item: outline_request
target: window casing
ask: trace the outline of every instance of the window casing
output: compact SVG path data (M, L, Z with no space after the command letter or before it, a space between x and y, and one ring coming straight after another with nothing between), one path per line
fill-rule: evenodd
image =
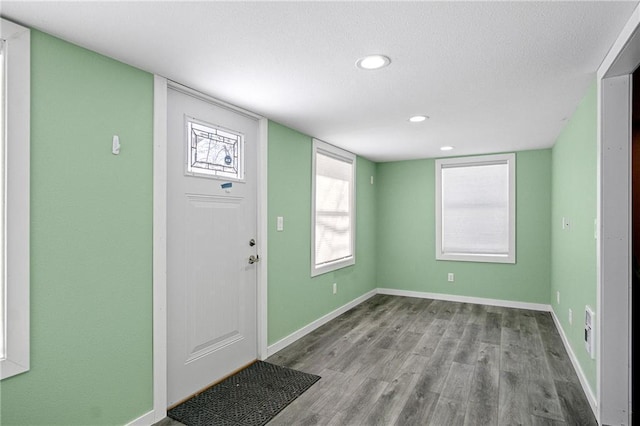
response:
M516 154L501 154L474 157L452 158L436 160L435 174L436 186L436 260L446 260L499 263L516 263L515 211L516 195Z
M29 350L29 252L30 146L30 30L2 18L1 27L2 51L2 69L0 113L2 124L0 134L0 148L3 154L0 163L0 177L2 213L0 223L2 229L0 242L2 246L0 285L1 302L0 319L0 380L29 370L30 365Z
M312 228L311 267L311 276L315 276L351 265L355 264L355 191L356 159L355 155L318 140L313 139L312 168Z

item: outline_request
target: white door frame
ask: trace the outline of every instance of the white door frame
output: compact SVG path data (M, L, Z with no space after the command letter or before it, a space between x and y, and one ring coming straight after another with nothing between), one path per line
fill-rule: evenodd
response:
M192 90L157 75L154 77L153 158L153 417L151 424L166 417L167 395L167 283L166 265L167 239L167 90L171 87L178 87L216 105L254 117L259 120L257 159L258 168L257 181L257 234L259 253L261 260L258 264L257 277L257 355L260 360L267 357L267 201L267 142L268 120L258 115Z
M597 416L600 424L631 425L631 273L631 167L632 73L640 64L640 5L633 13L599 68L597 73L598 113L598 169L597 218L598 228L597 251L598 326L597 395Z

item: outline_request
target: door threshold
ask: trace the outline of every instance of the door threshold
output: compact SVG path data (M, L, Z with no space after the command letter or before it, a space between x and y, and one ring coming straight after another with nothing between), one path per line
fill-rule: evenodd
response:
M208 385L194 393L184 398L171 406L167 407L167 411L172 409L194 397L209 389L241 371L249 367L259 360L255 359L245 365L238 368L234 370L228 374Z

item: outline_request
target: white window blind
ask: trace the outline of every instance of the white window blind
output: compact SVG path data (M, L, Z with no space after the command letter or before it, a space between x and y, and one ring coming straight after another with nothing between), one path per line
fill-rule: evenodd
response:
M355 207L354 196L355 156L345 151L341 150L319 141L314 140L313 195L313 219L312 276L350 265L355 262L354 249L354 213Z
M515 154L501 155L437 160L436 172L437 190L437 237L436 258L443 260L457 260L515 263Z

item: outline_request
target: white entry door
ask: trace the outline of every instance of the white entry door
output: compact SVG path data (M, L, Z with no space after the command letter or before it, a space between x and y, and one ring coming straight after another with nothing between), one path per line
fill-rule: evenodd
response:
M175 404L257 358L256 292L257 266L250 257L257 255L256 228L257 221L256 194L258 123L257 119L211 102L192 93L171 87L168 91L167 134L167 286L168 406Z

